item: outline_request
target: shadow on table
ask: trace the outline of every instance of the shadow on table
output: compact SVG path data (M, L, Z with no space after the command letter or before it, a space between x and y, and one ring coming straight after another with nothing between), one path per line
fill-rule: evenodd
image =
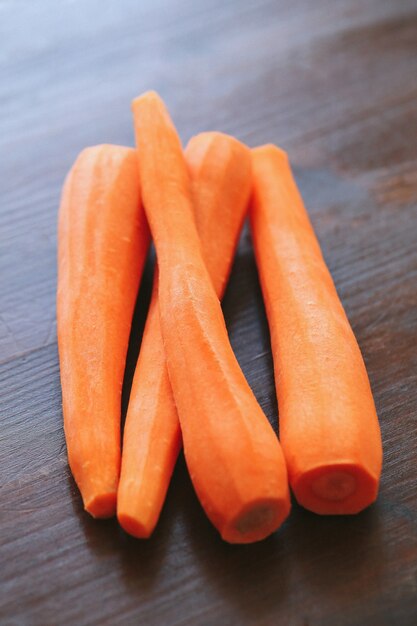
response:
M122 531L115 520L97 522L83 512L78 502L76 509L87 545L98 560L110 561L119 572L124 586L134 597L141 598L142 594L162 587L180 585L177 592L182 593L181 580L193 590L197 586L210 607L219 602L220 611L228 610L239 623L260 623L282 610L286 618L299 614L301 601L309 614L313 605L340 606L353 601L362 602L378 587L384 549L378 508L374 507L355 517L320 517L303 510L295 503L289 519L277 533L261 543L244 546L234 546L224 543L206 517L196 497L181 454L159 523L152 538L144 541L132 538Z
M151 590L156 582L161 568L164 564L171 534L172 526L175 518L172 514L172 507L167 499L167 512L163 511L159 524L152 537L147 540L140 540L132 537L123 531L115 518L107 520L95 520L83 510L81 499L75 487L73 479L69 476L70 488L73 495L72 500L75 515L79 522L87 547L97 561L107 561L110 567L106 566L106 573L110 569L117 570L128 588L139 590Z
M204 584L214 587L217 594L227 603L233 602L237 611L241 613L242 623L252 623L255 618L260 623L269 616L276 616L281 606L286 618L302 614L302 602L306 601L306 611L318 604L340 606L358 601L367 602L368 596L381 585L380 576L384 555L384 542L381 529L380 511L375 506L358 515L350 517L321 517L304 510L294 502L290 517L274 535L259 543L246 546L233 546L224 543L210 524L196 500L191 494L184 515L185 526L205 579Z

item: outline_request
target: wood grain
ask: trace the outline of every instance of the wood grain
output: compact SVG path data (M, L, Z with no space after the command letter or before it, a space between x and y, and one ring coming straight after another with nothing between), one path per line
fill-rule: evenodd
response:
M0 409L1 419L0 623L5 625L140 624L204 625L283 624L298 626L414 625L417 621L417 489L416 484L417 344L417 7L414 0L319 0L161 1L103 3L98 0L24 2L0 1L0 195ZM79 150L86 145L105 142L133 144L129 102L133 96L148 88L158 89L168 103L184 141L200 130L217 129L234 134L251 145L272 141L286 148L336 284L364 354L381 420L385 457L380 497L372 508L353 518L320 518L296 506L284 527L266 542L248 547L232 547L222 543L206 519L194 495L182 457L178 464L158 529L150 542L134 541L112 521L97 523L85 515L67 467L62 422L55 319L56 213L63 176ZM277 413L268 333L248 230L244 231L224 305L231 341L244 371L269 418L276 425ZM124 393L125 407L149 297L151 265L147 268L135 316Z

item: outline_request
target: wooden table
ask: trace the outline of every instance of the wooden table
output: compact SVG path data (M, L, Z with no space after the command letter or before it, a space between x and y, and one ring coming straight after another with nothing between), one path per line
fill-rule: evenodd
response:
M0 231L1 599L1 625L121 624L174 625L404 626L417 624L417 445L416 441L417 219L417 6L415 0L250 0L105 1L99 0L23 2L3 0L0 4L0 131L1 175ZM145 542L130 539L113 521L96 522L85 513L68 470L63 432L55 318L56 216L62 179L79 150L89 144L108 142L133 144L130 98L151 87L159 91L167 101L184 141L200 130L217 129L234 134L251 145L272 141L287 149L329 266L366 360L382 427L385 460L379 500L369 510L352 518L320 518L294 505L290 519L277 534L257 545L235 548L222 542L205 517L194 494L182 457L179 461L155 537ZM248 231L243 235L223 309L239 361L267 415L275 425L277 413L268 333ZM148 267L141 290L127 367L124 408L149 296L151 273Z

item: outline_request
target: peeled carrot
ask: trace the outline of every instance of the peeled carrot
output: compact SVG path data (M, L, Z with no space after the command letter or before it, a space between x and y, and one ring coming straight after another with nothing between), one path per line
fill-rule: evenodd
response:
M352 514L360 511L376 500L382 463L382 447L378 421L366 369L356 340L336 291L291 172L286 153L272 145L253 149L254 187L251 221L254 246L270 329L280 418L280 437L286 460L291 486L298 502L311 511L321 514Z
M119 522L126 531L140 538L149 537L157 523L181 444L181 434L178 416L168 376L159 318L157 277L155 278L153 292L130 396L124 431L121 474L119 483L117 511ZM185 155L191 178L196 221L206 263L217 294L221 297L225 288L242 224L247 208L251 186L251 160L250 151L238 141L229 136L214 132L201 134L191 139L185 151Z
M155 243L159 268L159 305L161 326L170 379L181 424L186 462L199 499L209 518L225 540L234 543L247 543L262 539L275 530L287 516L290 507L286 467L278 440L255 398L237 362L230 345L220 305L206 268L194 219L189 175L178 135L161 99L154 92L149 92L133 101L133 110L144 206Z
M120 431L121 393L131 321L140 279L149 242L149 231L140 198L136 150L118 146L102 145L88 148L81 152L66 179L62 194L59 216L58 239L58 276L57 307L58 337L63 403L64 427L70 467L81 492L85 509L95 517L108 517L115 514L120 462Z

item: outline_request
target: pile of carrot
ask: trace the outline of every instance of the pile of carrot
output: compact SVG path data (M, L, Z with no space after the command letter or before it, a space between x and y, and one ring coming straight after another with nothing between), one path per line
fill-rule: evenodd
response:
M267 537L283 523L290 511L290 487L300 505L318 514L353 514L362 510L376 500L382 464L382 448L378 421L364 361L328 270L284 152L272 144L251 150L233 137L215 131L194 136L184 150L165 104L155 92L148 92L132 101L136 149L106 144L85 149L76 160L64 183L59 214L57 314L64 425L70 467L88 512L99 519L116 515L125 531L138 538L149 538L157 524L181 446L199 502L223 539L231 543L250 543ZM270 330L279 410L280 441L258 403L231 349L219 299L224 293L245 216L249 214L253 243ZM157 257L152 295L130 395L124 430L121 434L121 395L127 350L138 289L151 238Z

